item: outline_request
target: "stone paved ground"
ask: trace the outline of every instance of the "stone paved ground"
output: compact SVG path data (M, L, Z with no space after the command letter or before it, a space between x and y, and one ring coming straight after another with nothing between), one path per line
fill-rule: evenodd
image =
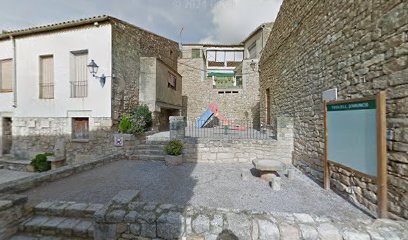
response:
M246 209L265 211L301 213L306 213L332 217L342 219L369 218L369 217L333 192L325 191L319 186L300 173L296 175L295 179L290 181L282 177L282 191L273 192L266 182L250 175L246 182L241 179L242 168L247 170L253 167L249 164L183 164L182 166L168 167L161 162L129 161L118 161L107 165L29 190L24 194L28 194L30 203L35 203L45 200L57 200L99 203L106 203L121 190L130 189L136 189L141 191L142 200L164 203L202 205L200 206Z
M32 175L36 173L25 172L8 170L4 169L0 169L0 184L7 183L5 182L15 181L19 179L27 177Z

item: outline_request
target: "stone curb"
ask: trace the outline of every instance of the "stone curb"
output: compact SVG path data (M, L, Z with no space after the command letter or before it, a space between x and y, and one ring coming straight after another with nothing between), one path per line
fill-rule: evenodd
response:
M388 220L363 220L355 219L348 221L338 221L334 218L328 217L321 217L314 215L299 213L262 212L245 210L188 206L178 206L170 204L162 204L150 202L131 202L126 205L106 205L104 209L95 214L96 236L108 236L126 239L137 239L141 237L169 239L184 237L188 239L195 239L190 237L198 237L197 239L214 239L225 229L229 229L241 239L325 239L385 239L390 233L396 239L403 239L408 233L408 223Z
M39 185L45 182L53 181L73 175L73 174L82 172L88 170L92 168L101 166L118 160L120 155L111 155L107 156L101 157L89 162L81 164L70 165L66 166L53 170L37 174L20 179L16 181L8 182L0 184L0 194L21 192L29 189Z

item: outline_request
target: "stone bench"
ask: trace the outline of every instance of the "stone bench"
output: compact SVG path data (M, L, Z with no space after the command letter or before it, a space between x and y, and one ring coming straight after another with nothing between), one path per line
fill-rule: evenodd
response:
M257 160L253 160L252 162L255 168L259 171L261 178L269 182L272 180L273 176L275 176L277 172L281 172L286 170L287 168L286 164L283 163L279 161L274 160L258 159Z

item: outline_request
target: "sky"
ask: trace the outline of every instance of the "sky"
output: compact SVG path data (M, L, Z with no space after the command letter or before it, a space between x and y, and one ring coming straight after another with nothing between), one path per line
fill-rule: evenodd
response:
M278 13L282 0L0 0L0 30L12 30L90 17L100 15L110 15L158 34L176 41L184 43L220 43L231 44L240 42L259 25L265 22L274 21Z

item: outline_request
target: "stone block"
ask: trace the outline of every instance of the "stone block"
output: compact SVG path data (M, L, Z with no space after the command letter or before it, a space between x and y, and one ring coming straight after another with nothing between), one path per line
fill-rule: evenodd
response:
M112 223L118 223L122 221L123 221L125 214L126 216L126 211L124 210L114 210L110 212L106 215L106 221Z
M134 190L125 190L121 191L111 199L112 203L116 204L123 205L127 204L136 199L139 197L140 191Z
M339 231L333 224L327 223L323 223L318 226L318 231L320 239L325 240L341 240L343 239Z
M181 165L183 162L183 155L176 156L166 155L165 156L165 161L166 165L170 166L174 166Z
M192 228L194 233L198 233L199 234L204 233L209 231L210 227L210 221L208 217L203 215L200 215L198 216L192 220Z
M226 214L226 224L228 225L223 227L228 229L240 239L250 239L251 237L251 233L252 223L248 218L247 216L243 214L230 213Z
M272 190L275 191L280 191L281 189L281 178L277 176L273 176L272 179L272 181L270 182Z
M280 234L279 229L276 224L273 223L267 220L257 220L259 235L259 240L280 239Z
M291 168L290 167L287 171L287 176L289 180L293 180L294 179L296 174L296 170Z
M156 236L156 232L157 228L156 227L156 223L141 223L141 232L140 236L142 237L151 238L155 238Z
M301 234L302 239L307 240L317 240L319 239L319 235L317 231L314 226L303 224L299 224L299 226Z
M12 201L8 200L0 200L0 211L7 209L11 207L12 207L13 203Z
M95 226L94 233L94 239L102 240L106 240L117 239L116 226L116 224L109 224L97 223L93 226Z

